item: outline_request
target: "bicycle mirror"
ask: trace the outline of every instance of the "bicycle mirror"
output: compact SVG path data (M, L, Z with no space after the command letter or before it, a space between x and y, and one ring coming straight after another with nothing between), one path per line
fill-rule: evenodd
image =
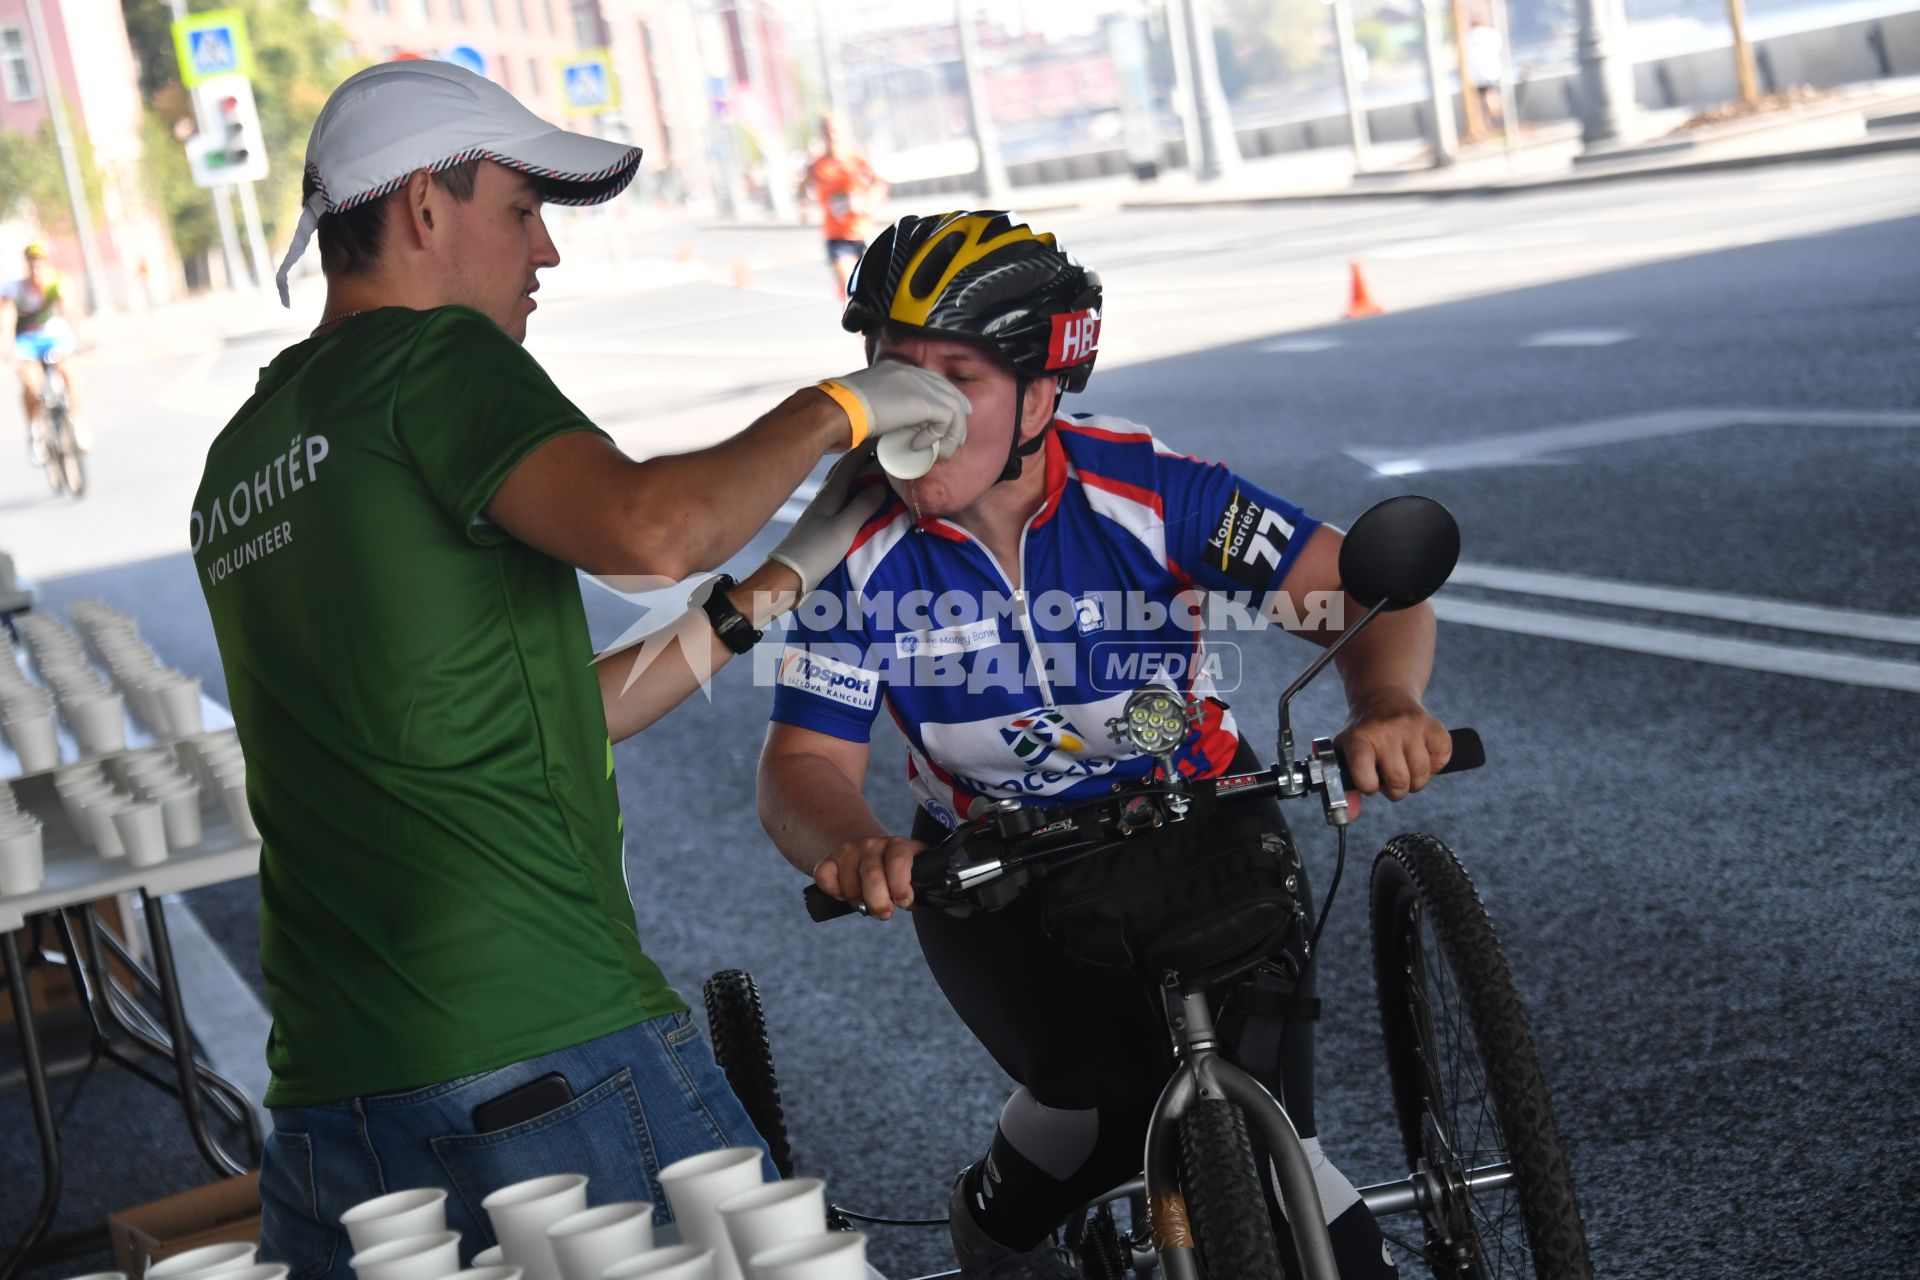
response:
M1445 583L1458 561L1460 542L1458 525L1448 510L1436 500L1416 495L1402 495L1380 502L1363 513L1345 536L1338 560L1343 588L1367 609L1384 600L1389 610L1407 609L1427 599Z

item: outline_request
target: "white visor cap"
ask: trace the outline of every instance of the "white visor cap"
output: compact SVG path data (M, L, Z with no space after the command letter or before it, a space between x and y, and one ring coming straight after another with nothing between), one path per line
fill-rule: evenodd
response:
M313 126L306 153L306 172L317 180L317 189L306 201L276 278L281 300L290 307L288 272L305 250L323 214L343 212L397 190L415 170L439 171L479 157L542 179L546 202L585 207L617 196L635 177L642 149L567 131L548 124L493 81L451 64L420 59L381 63L355 74L334 90Z

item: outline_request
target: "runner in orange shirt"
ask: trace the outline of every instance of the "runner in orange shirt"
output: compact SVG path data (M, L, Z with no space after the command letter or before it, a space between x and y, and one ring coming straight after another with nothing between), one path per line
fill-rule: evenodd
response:
M825 150L810 163L799 189L802 205L810 198L818 202L823 210L823 229L828 260L835 276L840 298L844 301L853 269L866 246L872 223L870 207L887 196L887 185L879 179L863 156L843 143L844 127L831 114L823 117L820 130Z

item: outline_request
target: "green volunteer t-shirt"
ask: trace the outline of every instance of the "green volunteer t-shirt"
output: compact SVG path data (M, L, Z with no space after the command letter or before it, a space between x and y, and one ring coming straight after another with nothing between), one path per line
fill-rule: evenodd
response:
M576 1044L687 1006L642 950L624 877L621 821L608 737L576 575L570 567L511 538L482 514L499 484L535 447L563 433L595 429L521 347L477 311L375 310L283 352L263 372L256 392L212 443L190 521L193 554L215 629L248 768L248 796L261 833L261 958L272 1014L269 1105L309 1104L436 1083Z

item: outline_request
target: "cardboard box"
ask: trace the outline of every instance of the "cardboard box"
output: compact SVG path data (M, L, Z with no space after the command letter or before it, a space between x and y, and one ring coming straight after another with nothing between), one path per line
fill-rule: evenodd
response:
M80 999L70 969L64 966L29 962L26 976L30 1005L37 1016L78 1005ZM118 901L107 897L92 904L102 926L124 936ZM9 984L0 980L0 1026L10 1025L14 1018ZM33 955L36 935L32 927L16 931L15 940L24 958ZM38 938L57 952L61 948L60 934L43 921ZM109 957L109 970L130 987L134 977L118 961Z
M224 1179L147 1204L111 1213L106 1220L117 1269L136 1280L150 1263L202 1245L231 1242L258 1243L261 1208L257 1171L238 1178Z

